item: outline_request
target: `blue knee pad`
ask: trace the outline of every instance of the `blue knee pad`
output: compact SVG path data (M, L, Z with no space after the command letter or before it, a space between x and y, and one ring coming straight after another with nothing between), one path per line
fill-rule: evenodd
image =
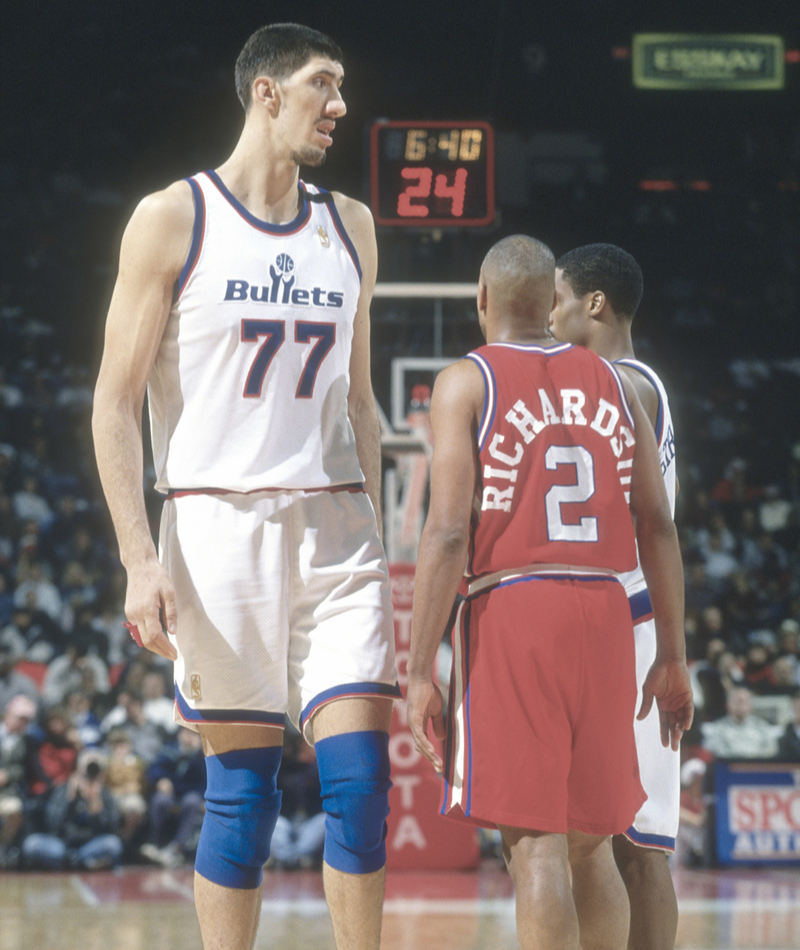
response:
M329 866L348 873L365 874L382 869L386 860L386 819L389 813L388 792L391 785L387 734L379 731L361 731L332 736L317 742L315 746L319 769L323 806L326 813L326 827L324 859Z
M262 868L269 856L270 842L280 810L281 792L276 789L276 778L282 754L282 746L232 751L206 757L207 786L205 795L206 809L196 855L195 870L211 882L230 888L251 889L259 886L262 880Z

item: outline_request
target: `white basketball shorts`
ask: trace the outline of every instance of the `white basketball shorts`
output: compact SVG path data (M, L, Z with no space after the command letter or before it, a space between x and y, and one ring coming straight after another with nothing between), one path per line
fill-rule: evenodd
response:
M633 720L641 783L648 797L636 816L633 824L625 833L626 837L639 846L674 852L679 820L680 780L680 753L662 745L660 731L659 713L655 700L648 715L644 720ZM633 617L636 659L637 695L636 713L641 707L643 682L656 656L656 633L649 596L645 589L629 598Z
M267 491L255 493L176 493L165 501L161 518L160 557L175 586L177 599L176 719L191 727L215 723L265 724L282 727L286 713L301 730L323 704L343 697L400 696L396 673L389 576L371 502L363 491L340 489L319 491Z

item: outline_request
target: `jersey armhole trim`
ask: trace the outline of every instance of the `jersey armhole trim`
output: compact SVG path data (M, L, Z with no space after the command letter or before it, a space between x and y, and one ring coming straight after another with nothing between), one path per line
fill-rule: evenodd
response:
M484 358L473 351L464 357L471 360L477 365L483 376L485 389L483 413L478 427L477 440L477 447L479 453L482 449L494 421L496 410L496 383L491 366Z
M624 358L614 361L618 363L636 370L649 381L656 393L658 402L655 426L655 432L657 444L661 446L663 434L664 418L664 401L662 397L661 391L654 378L652 373L647 370L642 363L632 360Z
M359 281L362 281L363 275L357 251L344 226L332 196L328 199L321 196L331 194L322 189L319 189L320 196L317 200L323 201L325 206L329 213L335 228L338 234L349 254L354 264L358 275Z
M197 264L202 247L205 229L206 212L204 196L199 185L193 178L185 179L191 187L195 211L192 235L192 240L188 256L176 283L173 295L173 304L178 300Z

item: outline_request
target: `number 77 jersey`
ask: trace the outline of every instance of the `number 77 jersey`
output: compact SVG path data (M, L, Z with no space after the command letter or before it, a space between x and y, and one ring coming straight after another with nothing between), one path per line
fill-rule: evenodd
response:
M269 489L319 489L362 482L347 405L353 324L360 291L361 272L358 258L330 195L300 182L298 216L288 224L272 225L255 217L232 195L215 172L209 171L187 180L194 196L195 218L191 248L175 289L175 297L149 381L148 395L158 490L216 489L242 492Z
M633 419L619 376L609 363L584 348L563 344L550 347L512 343L493 343L468 354L482 372L485 385L484 408L477 435L480 472L467 573L474 578L536 564L624 572L636 565L634 531L628 505L635 438Z

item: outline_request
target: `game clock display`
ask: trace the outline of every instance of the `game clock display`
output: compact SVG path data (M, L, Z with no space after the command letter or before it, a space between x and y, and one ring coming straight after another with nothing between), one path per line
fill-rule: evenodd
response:
M373 123L370 130L370 177L371 207L376 223L382 226L405 226L429 228L486 226L493 223L495 215L494 190L494 139L492 126L485 122L460 122L402 121L384 120Z

